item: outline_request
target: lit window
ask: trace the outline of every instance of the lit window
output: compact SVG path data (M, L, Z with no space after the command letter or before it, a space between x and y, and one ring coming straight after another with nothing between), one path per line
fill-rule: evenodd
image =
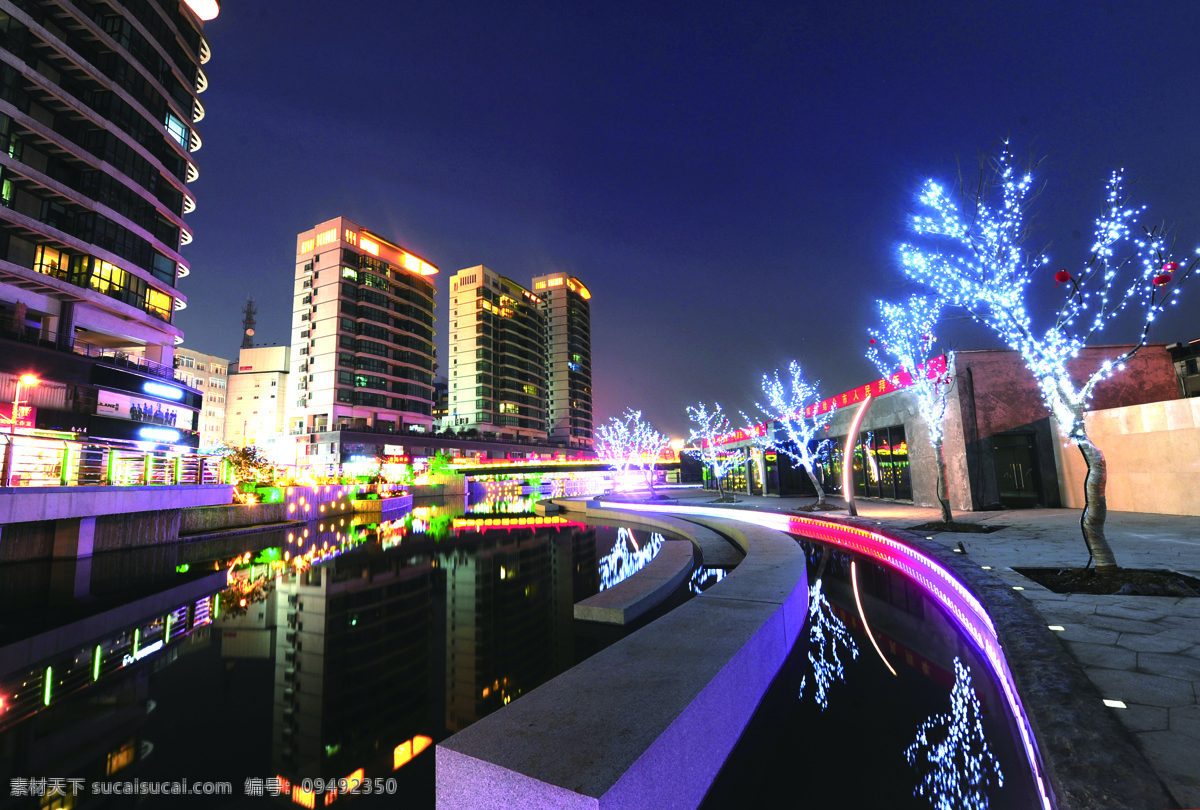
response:
M185 149L188 145L189 132L187 126L178 118L168 111L164 122L167 133Z

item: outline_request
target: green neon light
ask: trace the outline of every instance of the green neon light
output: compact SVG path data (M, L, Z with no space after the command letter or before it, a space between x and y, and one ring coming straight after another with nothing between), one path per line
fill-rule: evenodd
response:
M52 667L47 667L45 672L44 681L44 705L49 705L51 700L52 674Z
M166 618L165 626L164 641L164 645L169 643L170 637L171 622L173 617L172 615L168 614Z
M98 644L94 651L93 670L93 681L98 680L100 671L102 656L102 647Z
M212 597L213 599L213 615L214 620L219 614L220 597L218 593Z
M184 563L176 567L177 573L187 573L190 567L188 563Z
M133 654L135 659L139 648L140 640L140 629L135 629L134 641L133 646Z

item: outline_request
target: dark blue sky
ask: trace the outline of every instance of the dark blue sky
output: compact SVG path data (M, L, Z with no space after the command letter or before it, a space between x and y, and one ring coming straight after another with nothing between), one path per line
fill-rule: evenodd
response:
M1084 258L1108 172L1122 165L1153 216L1179 226L1188 251L1200 240L1200 77L1194 37L1200 29L1200 3L1184 0L1137 4L1072 2L976 3L627 4L431 3L229 0L206 32L212 48L196 197L190 277L180 284L190 304L177 320L193 349L235 357L240 338L240 307L249 294L258 300L258 336L264 343L288 341L296 232L343 214L438 264L439 316L444 315L449 276L480 262L521 282L554 269L572 271L593 291L593 357L597 423L632 405L671 435L686 435L685 405L702 399L751 410L762 374L798 358L829 395L879 376L863 356L877 298L907 294L894 254L917 186L926 175L954 179L957 158L969 167L999 138L1010 137L1018 151L1049 152L1034 242L1049 243L1054 265L1073 267ZM1164 342L1200 338L1200 283L1151 337ZM977 348L992 345L987 335L957 320L939 334L946 346ZM439 353L445 355L446 329L438 327ZM1053 297L1050 281L1033 291Z

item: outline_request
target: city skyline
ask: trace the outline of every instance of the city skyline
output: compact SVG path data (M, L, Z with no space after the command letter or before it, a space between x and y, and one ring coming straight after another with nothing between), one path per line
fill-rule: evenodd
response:
M192 349L231 354L241 333L237 311L248 295L260 305L257 342L285 344L290 240L302 228L340 214L372 223L440 266L436 343L445 370L446 279L460 269L483 264L511 277L563 271L584 278L597 297L593 328L596 425L630 405L671 435L686 435L685 404L718 399L728 410L751 409L761 376L798 357L828 395L875 378L864 353L877 299L908 294L895 253L921 181L932 175L948 182L1003 136L1020 152L1051 155L1040 177L1047 183L1034 240L1048 242L1055 269L1082 262L1109 171L1126 166L1134 202L1148 204L1150 217L1181 225L1180 245L1187 253L1200 231L1196 152L1187 135L1199 91L1184 81L1195 61L1184 37L1200 23L1200 8L1177 2L1145 10L1023 5L994 14L979 9L914 6L895 18L868 6L788 10L661 7L633 15L617 8L594 20L585 12L428 8L408 17L384 4L363 2L331 17L323 7L301 5L282 15L264 4L227 7L213 24L203 178L195 185L204 203L189 219L203 237L185 251L197 271L183 286L191 305L177 317ZM941 330L946 345L963 349L995 346L983 333L956 319ZM1190 341L1190 322L1182 311L1156 324L1153 342Z

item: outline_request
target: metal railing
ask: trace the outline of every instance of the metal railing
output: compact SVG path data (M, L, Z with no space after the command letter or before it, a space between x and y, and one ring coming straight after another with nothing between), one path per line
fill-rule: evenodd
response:
M98 444L17 436L0 435L4 448L3 476L0 485L15 487L184 485L223 484L228 482L228 472L223 457L127 449Z

